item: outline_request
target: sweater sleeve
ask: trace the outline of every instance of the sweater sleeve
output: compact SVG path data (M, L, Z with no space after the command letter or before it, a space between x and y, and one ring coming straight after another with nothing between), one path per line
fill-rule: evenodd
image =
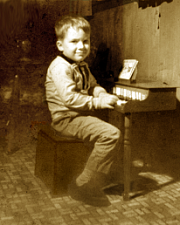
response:
M76 83L73 78L73 71L71 67L66 64L56 65L56 66L52 68L50 72L51 72L52 79L55 85L57 92L61 99L64 105L70 109L75 110L92 110L93 108L93 96L91 96L83 94L78 90L77 89Z

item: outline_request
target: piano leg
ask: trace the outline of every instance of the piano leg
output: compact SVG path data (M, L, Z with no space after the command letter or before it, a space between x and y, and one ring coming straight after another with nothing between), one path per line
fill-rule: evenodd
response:
M130 114L124 114L124 148L124 190L123 197L124 201L128 201L130 198L129 194L130 192L131 173L131 143L130 136L132 119L132 115Z

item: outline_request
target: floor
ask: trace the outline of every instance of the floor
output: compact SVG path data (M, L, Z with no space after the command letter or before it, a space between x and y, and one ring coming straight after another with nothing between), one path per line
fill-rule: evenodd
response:
M176 155L167 153L160 149L157 150L154 156L154 160L153 165L146 165L146 169L142 169L142 165L137 161L133 161L132 169L136 172L136 178L132 183L131 201L124 202L122 196L122 192L106 192L111 204L109 207L93 207L74 200L68 195L62 196L55 198L51 196L50 192L40 179L34 176L36 147L37 141L34 131L26 129L21 136L22 142L20 149L11 155L7 155L4 150L4 143L1 137L0 154L0 225L90 225L166 225L180 224L180 174L177 173L180 171L180 158Z

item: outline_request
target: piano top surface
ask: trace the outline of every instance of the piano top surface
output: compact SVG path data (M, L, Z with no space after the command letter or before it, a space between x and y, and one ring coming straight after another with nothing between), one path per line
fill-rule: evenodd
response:
M177 85L173 84L168 84L164 82L160 81L139 81L135 83L131 83L128 81L124 80L120 80L114 83L116 84L132 87L144 89L148 89L149 91L149 89L164 88L177 88Z

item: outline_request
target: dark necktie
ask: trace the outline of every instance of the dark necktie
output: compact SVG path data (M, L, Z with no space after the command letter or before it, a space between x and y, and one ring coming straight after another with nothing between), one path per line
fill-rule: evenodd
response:
M79 68L79 69L82 75L83 81L83 88L84 90L87 89L88 84L87 80L88 82L89 74L88 69L87 69L85 64L81 65L80 63Z

